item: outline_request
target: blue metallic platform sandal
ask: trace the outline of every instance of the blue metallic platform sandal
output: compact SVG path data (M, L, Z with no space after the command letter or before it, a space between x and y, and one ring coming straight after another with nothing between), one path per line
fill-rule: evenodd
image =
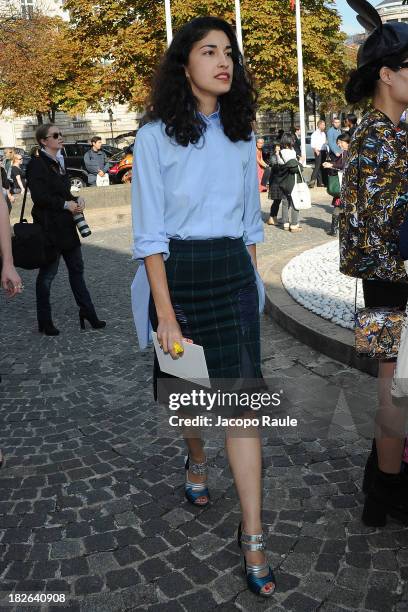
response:
M200 463L192 463L187 455L185 465L186 474L185 491L185 497L190 503L198 507L207 507L210 498L208 488L206 483L194 483L188 479L188 471L195 475L206 476L208 473L208 468L207 461ZM207 497L207 502L198 504L197 499L201 497Z
M255 564L251 565L247 564L244 554L243 557L243 569L246 576L248 588L257 595L264 597L270 597L275 591L276 587L276 583L274 574L267 562L260 564ZM241 522L238 528L238 545L242 550L253 552L265 550L265 546L263 534L249 535L242 532ZM266 592L262 591L266 584L273 582L274 586L270 591ZM261 574L265 573L265 569L269 572L262 576Z

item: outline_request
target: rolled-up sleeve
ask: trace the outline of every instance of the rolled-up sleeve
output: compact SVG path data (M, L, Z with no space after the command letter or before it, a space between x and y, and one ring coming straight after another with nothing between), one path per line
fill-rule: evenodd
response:
M164 190L160 167L159 150L153 126L147 125L139 131L136 138L133 156L132 191L133 254L134 259L141 260L150 255L161 253L167 258L169 254L168 240L165 229Z
M256 151L255 136L253 135L250 144L250 155L244 171L244 215L243 219L244 229L244 240L246 245L257 244L255 243L263 242L264 238L263 226L261 214L256 155Z

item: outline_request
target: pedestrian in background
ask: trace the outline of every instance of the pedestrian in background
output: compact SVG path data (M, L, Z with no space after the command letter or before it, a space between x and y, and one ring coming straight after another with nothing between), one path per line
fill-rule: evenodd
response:
M393 308L406 309L408 296L408 280L403 261L399 252L399 229L406 213L406 204L399 206L399 195L408 192L408 168L407 125L399 121L408 104L408 23L382 23L379 15L375 16L375 9L370 5L370 18L375 28L359 49L357 70L353 71L346 86L346 99L349 104L360 104L368 98L373 109L364 116L352 139L348 162L343 176L342 207L340 218L340 270L346 275L362 279L365 306L371 308ZM380 360L378 372L378 408L375 419L375 439L366 465L363 489L366 495L362 519L365 524L372 527L384 527L388 515L408 526L408 480L400 473L405 441L405 415L402 407L393 404L391 389L395 360Z
M298 159L300 160L301 156L301 130L300 126L295 126L294 131L294 148Z
M357 128L357 124L358 120L356 115L353 113L349 113L346 118L346 123L350 137L352 137Z
M15 153L12 159L12 163L10 175L10 179L12 183L12 191L13 195L22 193L23 195L26 187L26 182L23 176L21 168L23 158L21 154Z
M323 166L328 169L335 171L339 180L339 190L338 194L332 194L332 205L333 209L332 216L331 227L328 234L332 236L337 236L341 203L340 194L343 173L348 157L348 151L351 138L347 132L339 135L336 142L342 152L341 155L331 162L324 162Z
M23 285L21 279L14 266L12 257L11 232L8 209L1 190L0 191L0 247L1 285L8 297L13 297L23 291ZM4 462L4 458L2 450L0 448L0 469ZM0 383L2 382L0 374Z
M33 203L32 216L35 223L39 223L56 252L55 260L39 269L36 284L38 331L52 337L58 335L59 331L55 326L52 319L50 297L51 285L58 271L60 257L63 257L68 270L70 286L79 309L79 316L81 328L85 325L84 320L88 321L95 330L105 327L106 323L99 320L84 279L84 266L80 242L74 217L83 211L85 204L84 200L71 194L70 180L65 170L63 158L60 154L63 143L63 135L54 124L40 125L36 132L36 139L41 148L38 155L31 158L27 168L27 179Z
M108 177L107 173L109 169L109 165L107 155L102 149L102 138L99 136L94 136L91 140L91 149L84 154L84 162L88 175L88 184L91 186L96 185L98 181L98 177L105 178L103 177ZM107 182L109 185L109 180Z
M11 174L12 161L15 153L15 149L9 147L4 149L4 154L3 163L6 173L8 179L10 180Z
M333 117L331 126L327 132L327 142L329 149L329 154L332 160L341 156L342 150L337 143L337 139L341 134L341 120L337 117Z
M162 350L177 359L177 344L182 347L184 337L203 347L210 379L227 379L228 391L235 380L239 389L249 383L252 390L264 387L260 359L259 298L256 281L256 243L264 240L260 206L257 155L262 154L260 142L257 148L252 128L256 113L254 85L241 55L233 28L226 21L212 17L199 17L184 25L175 35L160 65L151 94L150 122L139 130L136 137L133 167L132 198L134 257L141 261L132 290L136 295L136 324L140 342L144 347L148 313ZM242 510L242 521L238 527L238 544L243 555L248 587L256 594L269 598L275 590L275 579L264 553L265 546L261 523L261 439L257 428L242 429L232 426L226 428L225 445ZM196 430L196 436L185 434L187 447L185 495L190 503L201 508L209 503L207 479L207 461L203 443ZM164 377L155 358L154 382ZM248 414L248 409L236 406L233 413Z
M267 168L268 164L264 161L263 157L263 153L264 139L258 138L256 142L256 147L257 149L256 156L258 171L258 182L259 192L263 192L267 191L267 187L261 183L262 181L265 170Z
M283 229L295 233L303 231L299 223L299 211L295 209L291 194L295 185L296 180L302 181L302 178L299 169L299 164L294 146L294 138L292 134L288 133L284 133L281 140L281 148L280 155L284 163L279 169L279 185L284 195L282 203L282 217Z
M270 215L267 222L268 225L279 225L278 216L279 209L282 199L284 196L279 183L280 179L280 166L285 163L280 153L281 149L281 145L279 142L275 142L273 146L273 152L271 153L270 164L270 171L268 195L268 199L272 200L272 204L270 210Z
M317 187L323 187L324 185L322 173L322 164L325 160L326 154L326 146L327 140L325 131L326 125L324 120L319 120L316 130L312 133L311 140L311 146L314 153L315 165L309 185L310 187L314 187L317 180Z

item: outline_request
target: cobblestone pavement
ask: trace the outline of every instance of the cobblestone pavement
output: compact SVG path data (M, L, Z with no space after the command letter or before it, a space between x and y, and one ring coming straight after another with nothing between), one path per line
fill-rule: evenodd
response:
M249 594L241 572L235 532L239 517L239 507L220 438L208 439L212 504L205 510L196 509L184 502L182 489L184 446L178 437L158 426L160 414L151 397L151 351L138 352L129 305L129 288L135 267L129 255L130 234L125 215L115 227L98 227L96 212L88 217L95 231L84 247L87 276L100 317L109 321L106 330L81 332L63 264L53 288L55 322L62 332L56 339L38 335L35 324L34 273L24 272L25 294L11 303L1 296L0 407L1 445L8 459L0 473L0 582L3 595L12 592L66 592L67 605L47 608L85 612L229 610L313 611L372 610L383 612L408 610L408 531L391 521L384 530L366 529L360 522L362 497L359 486L370 440L348 422L340 391L351 393L361 409L361 423L373 407L374 380L309 349L281 330L274 320L262 319L264 374L281 382L296 416L324 416L323 398L337 397L337 420L330 418L331 427L317 437L303 432L270 434L264 437L264 520L270 561L276 569L278 590L268 602ZM290 251L291 239L316 244L325 240L329 209L323 204L316 207L302 235L291 235L276 228L267 228L267 243L260 248L264 255ZM15 610L46 610L35 605Z

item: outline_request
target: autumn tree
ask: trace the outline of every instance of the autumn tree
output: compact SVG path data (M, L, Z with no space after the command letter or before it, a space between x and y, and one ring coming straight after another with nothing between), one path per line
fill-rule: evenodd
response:
M120 102L128 101L133 106L139 107L143 104L154 69L166 46L164 0L99 0L97 4L90 0L66 0L65 7L70 11L73 33L87 56L105 58L104 73L100 81L101 95ZM297 109L297 71L295 15L291 9L289 0L242 0L241 6L245 57L258 82L261 109L277 111ZM345 36L340 33L340 18L334 7L334 0L302 0L302 18L305 86L307 92L316 92L321 100L340 94L345 74L344 51L343 43ZM173 30L195 16L211 14L221 16L234 25L234 0L172 0Z
M0 109L10 108L18 115L28 115L35 114L41 124L44 114L52 122L58 109L74 113L83 112L99 99L100 91L98 76L102 70L95 65L82 53L79 41L71 36L68 24L56 17L52 18L37 12L29 20L20 15L6 14L0 15Z

